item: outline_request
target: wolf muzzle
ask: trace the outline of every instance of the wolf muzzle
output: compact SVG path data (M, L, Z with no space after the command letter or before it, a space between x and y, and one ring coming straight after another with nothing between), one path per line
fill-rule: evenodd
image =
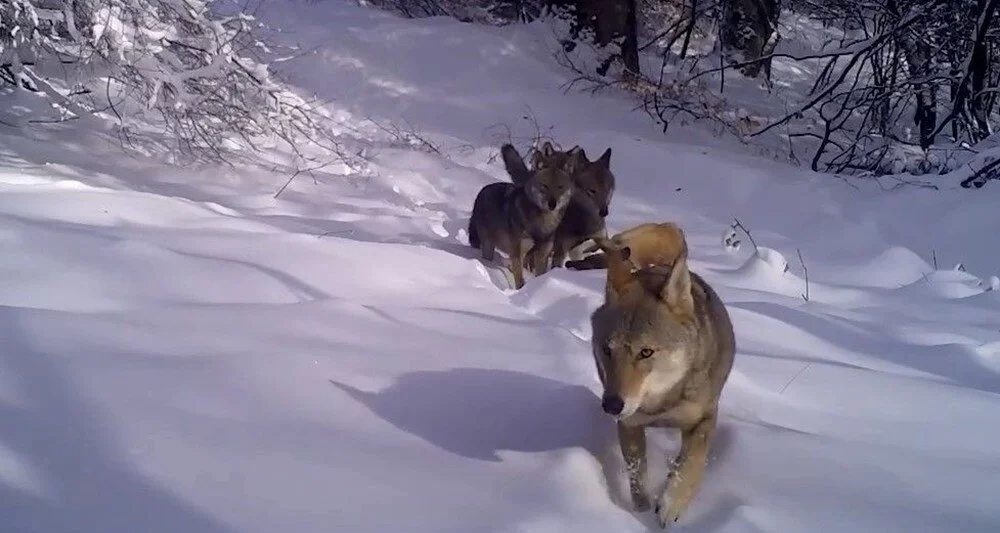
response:
M624 410L624 402L620 396L612 394L605 394L602 399L602 410L608 414L614 416L618 416Z

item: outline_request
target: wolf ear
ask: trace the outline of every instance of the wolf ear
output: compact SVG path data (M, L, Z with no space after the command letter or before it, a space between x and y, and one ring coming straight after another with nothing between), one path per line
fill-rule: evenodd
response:
M533 169L538 170L546 167L551 157L556 152L550 141L545 141L541 147L535 148L532 150L530 158L530 163Z
M584 148L575 145L567 154L568 156L566 167L567 171L572 174L586 167L589 161L588 160Z
M532 169L537 170L541 169L544 164L544 158L541 153L541 152L537 150L532 151L530 157L530 164Z
M694 315L694 307L691 278L687 263L687 250L686 245L671 265L658 265L640 269L635 273L643 287L669 306L676 313L690 316Z
M610 168L611 146L599 157L600 158L596 161L606 168Z
M550 141L545 141L542 146L540 152L541 150L542 155L546 157L550 157L556 151Z
M521 184L527 181L530 173L523 160L521 155L512 144L507 143L501 146L501 154L504 165L507 172L515 184Z

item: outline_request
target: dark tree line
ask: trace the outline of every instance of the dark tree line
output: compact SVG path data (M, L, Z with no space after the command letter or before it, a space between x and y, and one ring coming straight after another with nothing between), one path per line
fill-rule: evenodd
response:
M570 30L562 44L568 54L580 43L591 43L610 51L596 68L567 65L596 87L617 84L640 95L642 106L664 129L676 121L707 120L748 140L770 136L786 140L790 159L803 162L816 171L873 175L947 173L956 169L958 160L985 148L994 138L1000 79L1000 0L472 0L374 0L411 16L444 15L493 24L530 21L545 13L569 16ZM775 81L771 67L775 60L809 67L785 69L816 73L800 101L792 102L787 115L749 119L726 108L726 78L734 73L748 79L761 78L769 92ZM819 22L839 38L810 53L796 54L782 51L779 19L784 11ZM962 183L978 186L1000 175L1000 150L995 156L979 154L984 163ZM645 55L660 55L662 67L654 73L648 62L639 61ZM713 41L712 52L692 51L695 41Z
M745 61L757 60L770 54L779 40L777 21L781 11L780 0L661 0L661 4L675 4L681 14L673 32L678 37L683 37L685 49L699 17L716 16L719 22L719 45L724 50L737 53L739 58ZM570 39L579 39L581 30L590 30L594 43L603 46L620 41L619 52L599 67L597 73L602 76L606 75L610 60L620 60L625 75L640 75L639 48L639 30L640 6L638 0L545 0L547 7L568 11L574 16ZM755 78L763 67L769 77L770 61L751 62L741 69L747 75Z
M743 60L754 60L770 54L778 39L777 20L781 8L779 0L488 0L467 2L459 0L376 0L376 4L393 9L409 17L447 15L463 20L492 23L527 22L537 18L547 7L550 11L568 15L571 21L570 33L564 41L565 49L572 50L578 41L587 41L600 46L616 45L617 52L596 69L599 75L606 76L611 62L620 61L624 76L640 74L640 22L643 7L677 6L689 40L695 24L700 17L714 17L720 20L721 46L729 51L740 53ZM768 69L770 62L748 64L743 71L754 78L762 67Z
M911 172L945 172L950 170L944 160L949 157L946 150L974 150L976 145L992 136L997 112L997 84L1000 79L1000 20L996 17L1000 0L847 0L799 1L794 6L827 25L838 27L857 37L843 40L836 49L818 57L825 63L806 102L792 114L771 123L765 130L788 123L805 112L815 112L823 131L797 134L814 138L816 146L810 167L820 170L892 173L892 153L900 147L918 148L925 156Z

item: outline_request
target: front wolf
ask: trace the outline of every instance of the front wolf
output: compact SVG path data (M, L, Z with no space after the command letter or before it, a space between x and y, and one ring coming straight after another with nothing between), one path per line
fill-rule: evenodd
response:
M672 427L681 430L682 442L665 490L657 499L655 511L660 525L665 528L682 515L699 488L717 418L720 394L732 367L735 351L735 339L731 321L724 305L712 288L700 276L688 271L686 246L673 265L646 267L633 272L642 290L628 291L615 300L606 302L592 314L592 350L603 387L602 409L617 419L619 443L627 468L631 496L637 510L649 509L649 501L645 493L646 461L645 427L649 426Z

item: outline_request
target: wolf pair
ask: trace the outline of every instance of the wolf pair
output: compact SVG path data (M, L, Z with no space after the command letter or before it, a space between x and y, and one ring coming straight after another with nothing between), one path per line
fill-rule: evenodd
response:
M501 156L512 182L494 182L483 187L476 196L468 228L470 246L480 249L484 261L494 262L497 248L510 258L515 288L520 289L524 283L524 267L529 268L535 276L543 275L550 267L561 267L568 253L574 248L589 239L607 237L605 222L616 180L610 169L611 148L607 149L596 161L590 161L583 149L577 146L568 151L555 150L551 143L547 142L531 155L531 169L526 166L520 153L510 144L501 146Z
M607 268L604 301L591 315L593 356L603 388L602 409L616 419L619 444L625 461L632 501L637 510L644 511L651 506L645 492L646 462L645 428L650 426L671 427L681 430L681 448L668 477L666 487L656 500L655 514L662 528L678 520L699 489L717 419L720 396L734 361L735 338L727 308L704 279L687 268L688 247L681 227L670 222L642 224L607 239L596 239L601 252L577 261L567 262L566 267L579 270Z

